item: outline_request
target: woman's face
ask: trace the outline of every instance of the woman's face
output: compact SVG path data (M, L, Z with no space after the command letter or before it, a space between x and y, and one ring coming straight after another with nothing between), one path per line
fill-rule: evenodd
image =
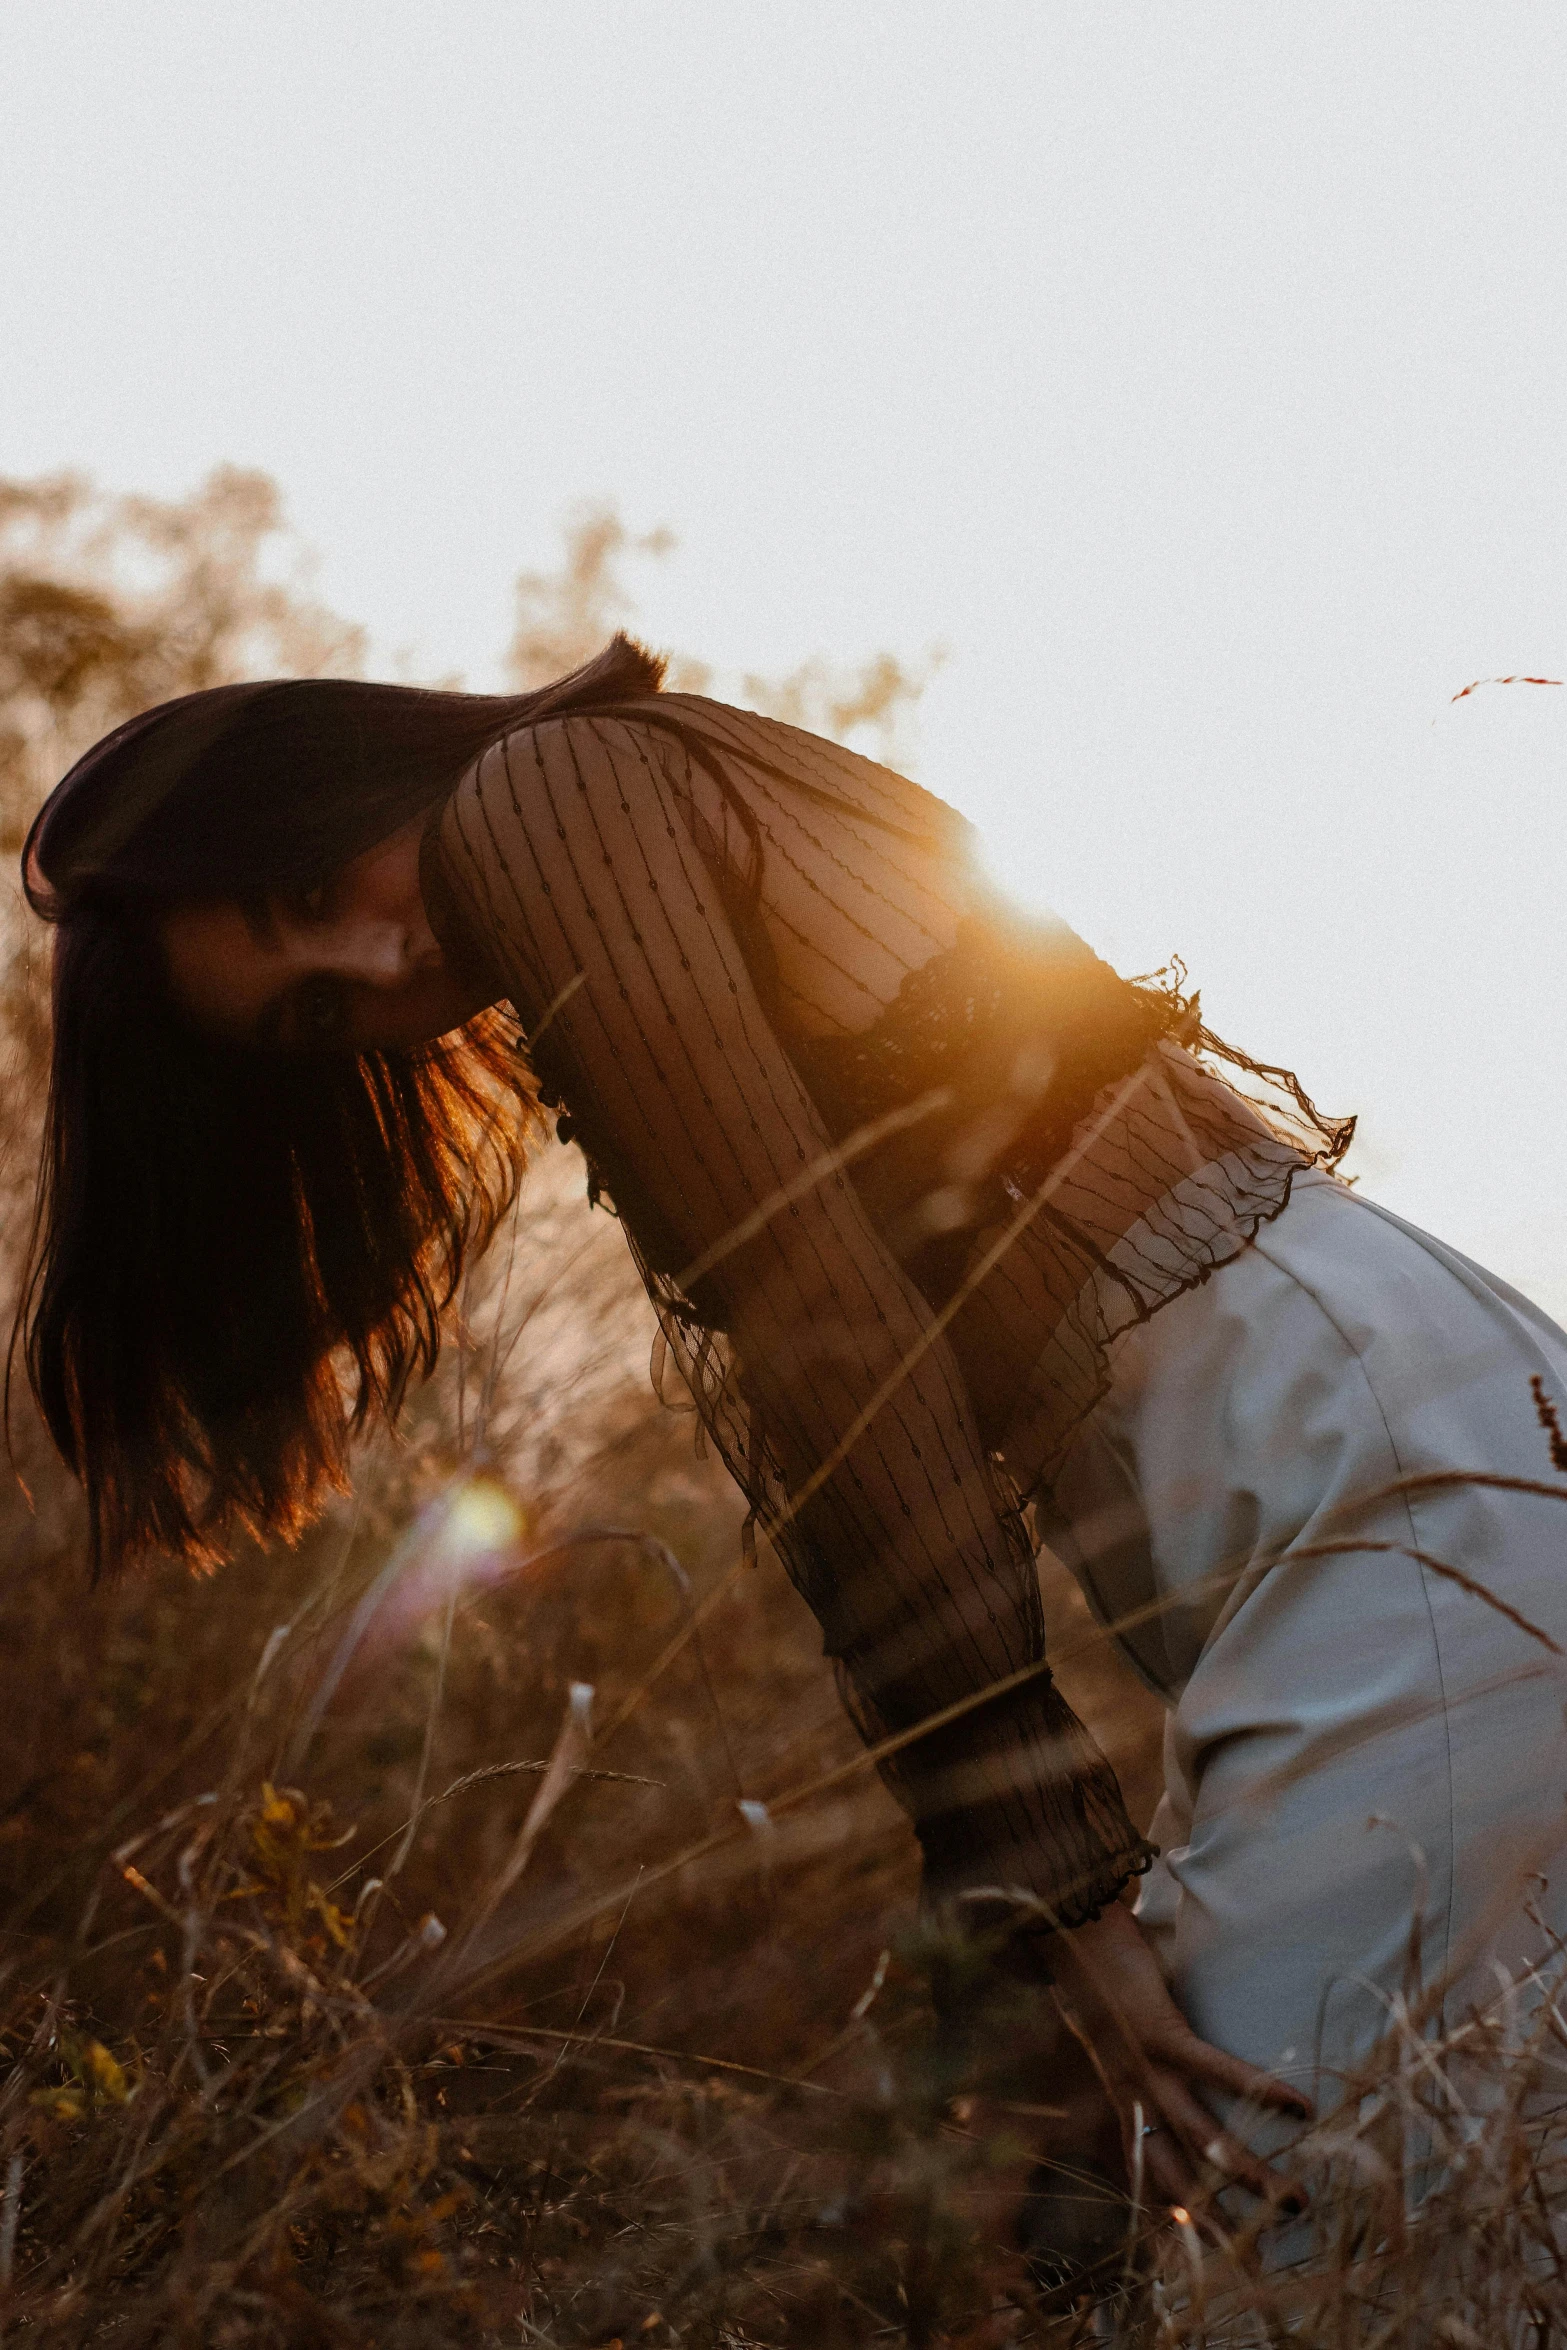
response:
M424 820L421 816L345 865L319 890L272 894L251 904L225 901L180 905L165 918L161 936L172 992L178 1005L202 1028L243 1042L293 1052L408 1048L444 1034L472 1017L492 999L449 965L428 921L418 874Z

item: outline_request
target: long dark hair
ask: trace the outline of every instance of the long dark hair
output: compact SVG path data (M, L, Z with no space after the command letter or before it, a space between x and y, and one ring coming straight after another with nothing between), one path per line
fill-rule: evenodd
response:
M94 1572L148 1549L211 1562L238 1530L293 1537L344 1477L348 1439L435 1363L446 1308L467 1260L488 1241L514 1193L535 1111L535 1092L504 1010L418 1049L292 1058L199 1034L174 1010L157 933L170 907L316 882L447 796L473 757L518 724L560 709L604 707L658 691L662 665L621 637L594 662L541 693L496 698L341 680L275 680L184 697L128 722L85 756L45 803L23 851L24 886L35 910L56 925L50 1091L33 1238L15 1335L46 1424L86 1491Z

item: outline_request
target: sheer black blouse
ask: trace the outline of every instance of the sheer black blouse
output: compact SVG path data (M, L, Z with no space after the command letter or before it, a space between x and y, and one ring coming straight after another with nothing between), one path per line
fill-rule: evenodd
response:
M1126 1816L1112 1772L1049 1678L1026 1503L1106 1384L1108 1341L1231 1257L1283 1205L1303 1155L1188 1053L1171 999L1123 983L1061 924L1020 920L985 885L963 819L914 784L833 744L698 697L663 694L523 725L482 757L446 804L435 839L440 879L465 934L516 1006L543 1091L622 1219L673 1354L719 1447L818 1619L852 1715L867 1740L908 1729L1003 1683L1011 1686L902 1748L885 1772L920 1833L931 1895L1021 1891L1067 1925L1094 1914L1152 1854Z

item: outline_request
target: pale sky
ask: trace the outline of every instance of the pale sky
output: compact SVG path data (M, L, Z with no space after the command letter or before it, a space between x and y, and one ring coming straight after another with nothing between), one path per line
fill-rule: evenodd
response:
M998 872L1021 897L1050 903L1128 971L1183 954L1215 1025L1363 1117L1365 1187L1567 1314L1567 1017L1562 974L1567 690L1462 685L1498 673L1566 674L1564 392L1567 388L1567 14L1559 5L1171 0L561 0L3 0L0 31L0 472L87 467L108 487L183 494L222 459L272 470L321 562L320 592L373 629L379 655L492 682L517 570L553 561L561 516L590 496L680 535L676 554L639 575L643 633L731 670L947 648L919 725L918 772L983 825Z

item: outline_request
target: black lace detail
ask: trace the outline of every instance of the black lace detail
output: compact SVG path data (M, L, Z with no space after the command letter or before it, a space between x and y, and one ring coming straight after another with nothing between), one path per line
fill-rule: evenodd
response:
M906 977L895 1000L869 1030L847 1036L790 1039L792 1054L833 1137L841 1142L925 1097L940 1097L940 1107L856 1162L855 1179L898 1255L938 1307L961 1282L975 1232L1009 1215L1008 1201L1031 1172L1035 1183L1059 1160L1103 1089L1136 1069L1160 1037L1179 1028L1186 1009L1178 999L1138 993L1062 925L1012 924L990 914L960 922L955 945Z
M1115 1107L1109 1089L1086 1122L1094 1141L1056 1184L1018 1247L1032 1280L1051 1301L1043 1316L1049 1335L1024 1364L1014 1350L998 1350L990 1299L977 1292L966 1326L953 1339L974 1387L982 1427L1009 1460L1027 1499L1046 1492L1076 1432L1110 1386L1112 1342L1232 1261L1288 1205L1295 1176L1309 1160L1297 1142L1271 1131L1249 1103L1182 1048L1166 1040L1154 1049L1131 1096ZM1003 1175L1008 1194L1022 1203L1033 1196L1050 1171L1037 1163L1014 1163Z
M1079 1425L1109 1388L1112 1341L1234 1258L1287 1205L1294 1176L1303 1165L1335 1166L1353 1134L1353 1121L1322 1118L1291 1073L1251 1061L1208 1031L1179 971L1126 983L1064 930L1021 940L971 920L952 949L910 976L882 1019L861 1035L797 1043L793 1050L827 1122L839 1141L931 1093L943 1106L855 1164L854 1177L905 1265L938 1310L952 1302L993 1240L1040 1201L1001 1261L960 1305L950 1333L985 1436L1029 1500L1045 1490ZM1270 1088L1270 1096L1248 1099L1207 1063L1218 1058Z

